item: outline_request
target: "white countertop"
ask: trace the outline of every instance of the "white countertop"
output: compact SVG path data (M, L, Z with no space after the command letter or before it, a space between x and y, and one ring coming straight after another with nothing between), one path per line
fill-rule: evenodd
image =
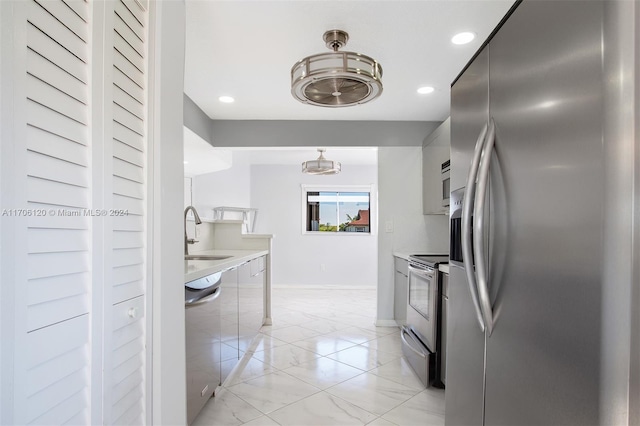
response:
M409 256L413 253L419 253L423 252L418 250L410 253L399 251L400 252L394 251L392 256L396 257L401 258L408 261L409 260ZM439 270L444 273L449 274L449 264L439 264Z
M411 253L403 252L393 252L393 256L396 257L401 258L408 261Z
M229 258L218 260L184 260L185 276L184 283L186 283L211 274L229 269L251 260L268 254L268 250L229 250L215 249L196 252L190 252L189 255L204 255L229 256Z

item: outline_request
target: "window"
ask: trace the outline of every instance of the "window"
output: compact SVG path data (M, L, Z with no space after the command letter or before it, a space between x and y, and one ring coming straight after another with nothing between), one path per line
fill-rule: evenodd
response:
M306 212L305 221L305 232L350 233L371 233L370 220L370 211L371 199L369 188L365 188L366 192L349 188L342 191L318 190L303 187Z

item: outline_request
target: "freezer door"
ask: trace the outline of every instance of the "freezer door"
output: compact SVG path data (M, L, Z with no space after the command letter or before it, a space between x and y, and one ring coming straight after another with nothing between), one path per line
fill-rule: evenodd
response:
M506 226L505 234L491 234L490 282L495 320L493 334L487 338L486 361L485 425L582 425L599 423L599 408L602 276L603 218L604 210L602 140L602 2L584 1L524 1L490 42L490 113L496 124L495 154L491 164L492 227Z
M477 138L488 119L489 100L488 95L488 53L486 47L473 61L451 88L451 147L450 188L452 192L465 186Z
M479 326L465 271L462 266L450 263L449 294L447 318L446 392L445 394L446 404L445 424L453 426L464 425L481 425L483 421L484 350L485 346L484 333ZM451 88L451 187L452 191L465 186L476 142L488 118L488 51L484 48ZM452 204L452 210L458 208Z

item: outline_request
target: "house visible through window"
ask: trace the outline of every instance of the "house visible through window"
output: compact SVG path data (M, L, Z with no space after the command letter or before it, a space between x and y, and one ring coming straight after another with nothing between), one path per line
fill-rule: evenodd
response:
M319 191L317 192L306 192L307 215L306 216L306 230L313 232L351 232L370 233L370 192L343 192Z

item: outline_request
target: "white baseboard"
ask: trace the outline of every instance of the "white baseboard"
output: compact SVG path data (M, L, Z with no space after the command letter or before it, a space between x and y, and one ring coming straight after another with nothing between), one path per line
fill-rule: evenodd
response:
M285 289L308 290L359 290L376 291L378 287L372 286L343 285L305 285L283 284L272 284L272 289Z
M398 327L398 325L395 320L383 320L377 319L374 324L378 327Z

